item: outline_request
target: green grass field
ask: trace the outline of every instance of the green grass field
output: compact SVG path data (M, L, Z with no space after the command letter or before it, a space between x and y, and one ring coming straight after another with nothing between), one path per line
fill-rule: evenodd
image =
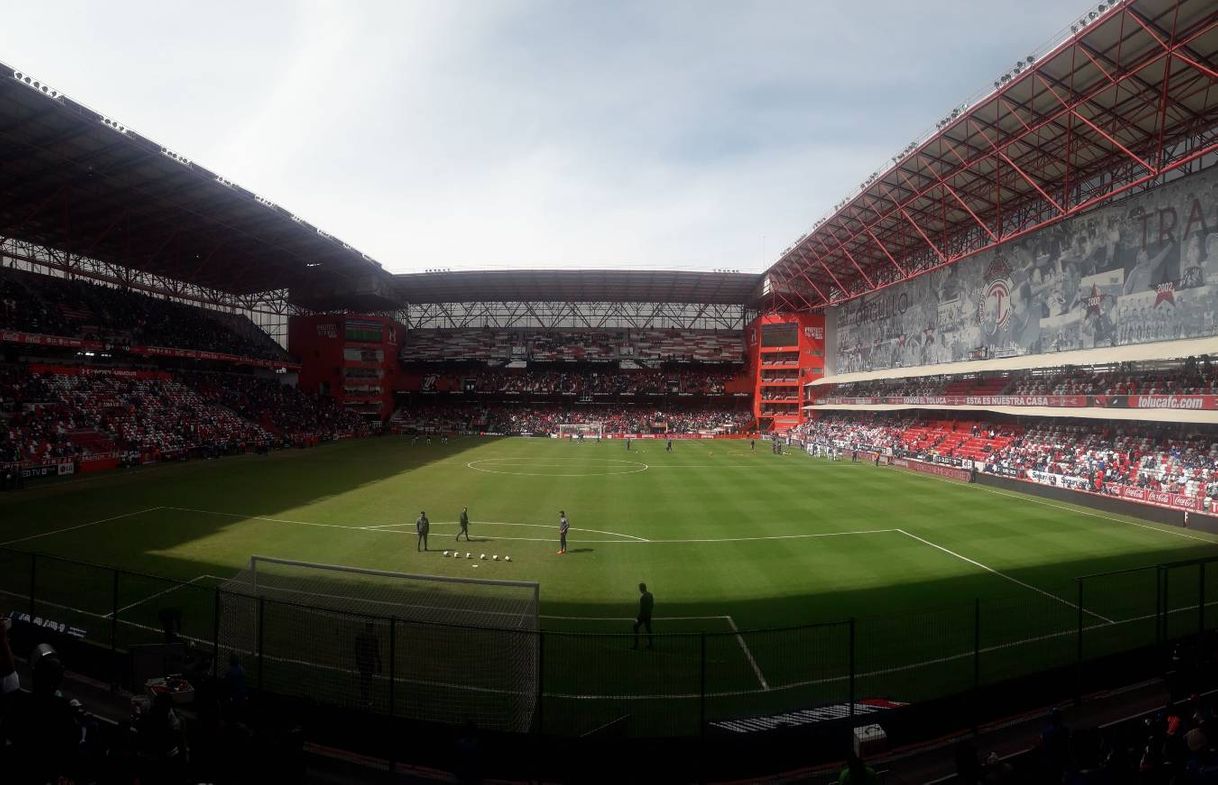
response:
M113 631L120 644L155 640L155 612L169 603L186 608L185 633L210 640L212 590L256 554L414 573L537 581L541 587L547 721L576 733L623 716L634 716L638 728L683 734L698 719L687 703L705 690L710 721L847 699L850 618L855 621L855 695L912 701L965 689L973 682L974 616L981 611L982 679L986 682L1074 661L1079 612L1076 576L1218 555L1218 538L1013 493L861 464L770 453L768 443L682 441L668 454L660 442L572 443L541 439L456 439L445 447L389 437L306 450L172 465L54 483L0 496L0 544L10 552L0 563L0 588L19 609L30 585L28 562L11 551L32 551L190 582L188 586L123 575L119 588L119 623L112 626L112 579L66 562L40 559L36 578L40 607L47 616L78 625L106 643ZM1154 641L1156 586L1153 571L1087 581L1082 601L1088 656ZM653 652L633 652L629 634L641 580L656 594L656 633L694 633L663 638ZM1173 576L1171 624L1196 629L1196 570ZM512 563L445 558L462 504L470 507L472 543L459 549L511 557ZM431 553L416 553L413 521L421 509L432 519ZM570 551L556 555L558 510L571 516ZM1218 600L1218 573L1206 579L1206 601ZM818 627L770 632L746 632L824 623Z

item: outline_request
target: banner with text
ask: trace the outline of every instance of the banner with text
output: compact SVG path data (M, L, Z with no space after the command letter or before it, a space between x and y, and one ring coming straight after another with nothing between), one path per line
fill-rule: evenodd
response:
M835 308L836 328L830 337L835 373L843 373L1082 349L1110 347L1218 335L1218 171L1209 169L1063 222L939 270Z
M1218 410L1218 396L1214 395L957 395L903 396L831 396L813 400L813 405L900 405L923 406L989 406L1077 408L1093 407L1106 408L1195 410Z

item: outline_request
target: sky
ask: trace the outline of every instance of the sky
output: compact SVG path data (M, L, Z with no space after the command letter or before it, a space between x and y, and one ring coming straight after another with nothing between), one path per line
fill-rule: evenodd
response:
M72 98L286 208L400 273L427 269L588 268L763 270L865 178L942 117L1062 32L1088 6L1056 0L986 1L668 0L607 2L603 0L314 0L42 2L0 0L0 61L40 79Z

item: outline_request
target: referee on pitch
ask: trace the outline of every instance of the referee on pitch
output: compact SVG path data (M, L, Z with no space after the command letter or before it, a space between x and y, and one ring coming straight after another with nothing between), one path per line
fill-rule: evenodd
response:
M647 649L653 649L652 616L654 605L654 596L648 591L645 583L639 583L638 587L640 592L639 609L633 628L634 634L634 644L632 648L637 649L639 641L639 631L641 627L646 629L647 637Z
M468 507L463 507L459 517L459 530L455 540L458 541L463 533L466 537L468 543L470 539L468 531L469 524Z

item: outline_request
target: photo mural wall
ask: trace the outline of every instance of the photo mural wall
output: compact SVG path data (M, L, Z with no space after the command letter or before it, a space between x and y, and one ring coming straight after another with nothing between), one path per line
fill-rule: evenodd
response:
M830 344L834 374L1210 336L1218 335L1218 173L1212 168L1110 206L1100 208L950 266L832 309Z

